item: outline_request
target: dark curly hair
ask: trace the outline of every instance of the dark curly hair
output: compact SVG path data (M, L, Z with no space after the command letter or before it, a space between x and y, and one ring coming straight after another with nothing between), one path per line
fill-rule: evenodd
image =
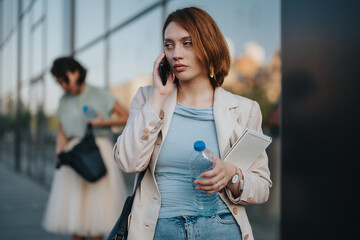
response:
M81 64L72 57L62 57L54 60L53 65L50 71L53 76L60 82L70 83L69 82L69 80L66 74L69 71L73 73L76 71L79 71L79 75L80 75L78 80L77 83L79 86L83 83L85 82L86 75L87 71Z

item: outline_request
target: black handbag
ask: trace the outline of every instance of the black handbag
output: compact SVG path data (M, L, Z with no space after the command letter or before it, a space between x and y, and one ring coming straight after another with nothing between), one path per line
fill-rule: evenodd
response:
M95 182L101 178L105 175L107 171L98 147L95 142L95 137L94 137L91 124L87 124L87 129L85 135L78 144L73 147L73 149L67 152L62 152L57 156L60 161L57 167L60 167L60 165L68 165L73 168L76 172L86 180L90 182Z
M110 233L107 237L106 240L118 240L127 239L128 233L128 217L131 212L132 206L136 191L142 180L145 174L146 170L146 168L144 171L140 172L137 181L134 191L132 195L133 196L128 196L125 202L120 216L116 222Z

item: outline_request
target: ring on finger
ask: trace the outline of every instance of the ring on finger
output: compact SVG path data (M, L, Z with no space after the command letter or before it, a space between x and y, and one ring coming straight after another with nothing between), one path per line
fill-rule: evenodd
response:
M220 183L217 183L218 189L221 189L221 185L218 184Z

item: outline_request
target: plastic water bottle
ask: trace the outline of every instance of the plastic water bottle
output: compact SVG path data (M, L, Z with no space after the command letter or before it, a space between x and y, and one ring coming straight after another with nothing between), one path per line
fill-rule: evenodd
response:
M194 150L195 150L192 154L190 158L190 172L192 180L194 191L194 204L196 208L198 214L204 216L211 216L217 212L218 208L218 193L213 193L211 194L205 193L201 190L196 189L196 185L194 183L195 179L200 179L200 174L204 172L208 171L214 168L214 163L211 150L206 149L204 141L198 141L194 143Z
M83 111L87 119L96 119L98 117L96 112L95 109L87 105L84 105L83 107Z

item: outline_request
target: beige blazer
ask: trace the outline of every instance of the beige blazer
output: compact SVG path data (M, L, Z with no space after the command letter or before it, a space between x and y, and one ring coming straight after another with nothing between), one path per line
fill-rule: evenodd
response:
M148 167L147 171L138 189L133 203L132 212L129 218L129 239L153 239L161 203L161 198L154 174L158 155L168 131L176 103L177 93L176 87L169 96L163 108L162 119L154 112L148 101L154 91L152 86L140 87L132 102L128 121L123 132L119 137L114 147L114 157L122 170L128 173L138 173ZM228 92L219 87L215 91L213 109L219 148L221 156L224 156L246 127L261 131L262 118L260 108L257 102ZM219 194L229 208L241 229L244 240L254 239L251 227L246 214L244 205L251 204L258 204L266 202L269 196L269 190L272 184L268 164L268 159L265 151L251 166L248 170L242 169L244 180L244 189L239 197L235 198L227 188Z

